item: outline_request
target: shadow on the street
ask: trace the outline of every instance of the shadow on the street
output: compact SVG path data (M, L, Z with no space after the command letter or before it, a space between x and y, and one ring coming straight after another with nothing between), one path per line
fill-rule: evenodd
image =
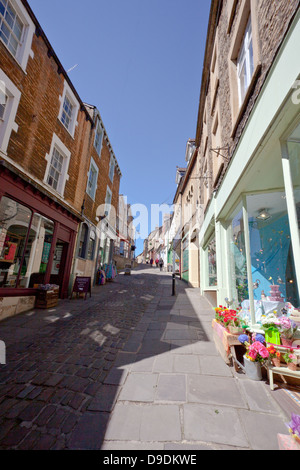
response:
M14 421L13 430L26 422L28 434L34 426L37 440L27 445L29 449L47 448L100 449L104 438L109 417L129 372L151 372L155 359L171 351L181 351L185 354L192 354L195 347L201 343L209 341L203 324L199 319L199 308L202 316L211 322L212 314L210 305L182 281L176 279L176 295L172 297L172 274L160 273L158 269L145 267L132 271L131 277L120 273L114 281L103 286L93 287L92 298L60 301L59 306L49 311L37 310L6 319L0 323L0 339L6 343L7 364L0 367L0 414L3 426ZM10 438L10 430L0 441L0 449L25 448L26 436L20 440ZM56 406L55 411L48 421L41 417L45 407ZM60 440L55 439L54 429L60 429ZM61 422L54 417L59 413L62 417ZM67 424L72 416L74 425ZM53 436L46 440L45 435ZM42 438L44 444L38 443Z

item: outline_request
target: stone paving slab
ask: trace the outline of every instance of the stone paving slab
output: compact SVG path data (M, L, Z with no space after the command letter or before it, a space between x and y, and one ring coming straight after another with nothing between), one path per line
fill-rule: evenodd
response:
M0 449L19 449L188 450L255 449L275 449L277 432L286 433L286 417L272 398L264 382L249 381L226 365L215 347L211 326L213 310L197 289L188 288L184 282L176 280L176 297L171 296L171 276L154 269L133 270L131 276L119 275L113 283L94 288L92 298L85 301L60 301L58 307L47 312L33 311L6 320L0 324L0 335L7 339L7 365L0 368Z

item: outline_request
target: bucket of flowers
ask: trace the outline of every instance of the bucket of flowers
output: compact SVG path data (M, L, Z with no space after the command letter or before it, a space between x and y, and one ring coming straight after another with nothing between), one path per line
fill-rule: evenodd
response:
M267 349L269 352L269 357L271 360L272 364L276 367L280 367L281 361L281 353L275 348L273 344L267 347Z
M265 345L265 339L263 335L259 334L253 334L251 339L248 335L243 334L238 337L239 341L243 344L246 349L244 356L244 370L247 376L253 380L258 381L262 379L262 374L261 367L266 361L269 357L269 352Z
M290 348L283 356L284 359L287 364L288 369L295 371L297 368L297 357L295 353L293 348Z
M298 327L297 324L288 318L284 316L283 316L278 319L279 321L278 327L279 329L281 340L282 345L286 347L291 347L293 343Z
M272 313L262 317L261 324L261 326L265 333L265 339L267 343L275 344L280 345L281 343L280 337L279 320L276 316L276 315Z

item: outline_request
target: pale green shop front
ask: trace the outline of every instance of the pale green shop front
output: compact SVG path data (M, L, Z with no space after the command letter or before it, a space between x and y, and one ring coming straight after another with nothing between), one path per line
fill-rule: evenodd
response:
M225 305L226 301L235 306L240 305L249 312L249 317L253 324L259 321L261 314L270 312L257 308L262 305L277 309L287 305L296 308L300 307L299 295L300 277L300 241L299 237L300 219L300 60L299 52L300 36L299 13L293 23L268 76L239 142L221 186L211 202L199 235L200 247L201 291L203 295L215 294L215 303Z

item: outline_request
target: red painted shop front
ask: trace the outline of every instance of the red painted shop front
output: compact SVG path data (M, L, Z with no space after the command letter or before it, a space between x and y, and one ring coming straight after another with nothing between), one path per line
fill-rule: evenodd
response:
M54 200L44 189L33 183L22 174L2 160L0 164L0 297L31 296L37 293L36 284L55 284L60 286L60 298L68 298L69 281L75 244L80 217L73 213L59 202Z

